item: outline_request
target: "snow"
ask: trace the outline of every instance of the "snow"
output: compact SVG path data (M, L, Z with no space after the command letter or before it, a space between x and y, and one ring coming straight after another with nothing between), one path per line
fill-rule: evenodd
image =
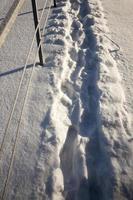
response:
M133 1L131 0L126 0L120 1L122 0L114 1L116 0L111 1L107 0L102 0L104 9L106 11L105 13L105 17L107 18L110 31L112 39L120 46L120 51L116 53L119 58L118 68L122 78L122 83L125 93L127 101L128 113L129 111L133 117L133 108L132 104L133 100L132 86L133 82L133 53L132 55L133 49L133 39L132 35L133 31L133 11L132 13Z
M6 14L11 6L12 6L13 2L13 0L9 1L10 0L6 0L1 2L0 13L0 22L2 22L2 21L6 15Z
M12 173L8 187L7 199L37 199L68 200L72 199L87 200L91 199L104 200L110 200L115 199L128 200L132 199L133 195L132 184L133 150L131 145L132 137L131 126L132 128L131 115L127 107L128 105L125 90L123 86L123 78L119 70L119 61L115 53L111 51L115 48L114 44L111 40L111 36L104 13L104 10L100 0L65 0L61 1L57 1L57 8L52 9L44 36L44 52L45 62L43 67L37 65L34 71L32 82L23 115L20 131L20 136L18 141ZM3 173L2 180L6 176L9 157L8 150L11 150L11 137L10 135L7 147L4 153L7 159L1 160Z

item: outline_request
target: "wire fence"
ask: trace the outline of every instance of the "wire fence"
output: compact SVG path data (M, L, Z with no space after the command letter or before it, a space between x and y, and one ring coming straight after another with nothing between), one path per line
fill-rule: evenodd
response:
M13 117L16 106L22 85L26 72L27 66L28 68L28 63L30 56L32 52L35 39L37 39L37 48L35 58L33 65L28 82L28 83L26 86L26 91L24 95L24 98L22 103L22 107L18 121L17 128L13 145L10 159L9 164L8 172L3 185L3 188L0 199L2 200L6 199L7 191L8 186L10 178L12 171L14 161L15 153L16 148L19 136L21 123L26 102L29 92L29 90L33 75L36 63L37 57L39 56L41 66L43 63L43 54L41 46L41 42L40 25L41 23L45 12L44 12L48 2L49 2L49 5L47 14L45 18L45 21L43 25L43 31L45 31L45 30L49 16L51 7L54 2L54 6L56 6L56 1L50 0L45 0L45 1L41 15L39 19L38 17L36 0L30 0L32 1L32 5L34 18L35 30L29 50L27 55L25 64L23 70L20 80L17 90L14 100L9 116L7 124L5 130L0 147L0 160L1 160L5 142L8 135L9 128ZM24 1L23 2L20 0L21 1L15 1L17 4L21 2L21 6ZM14 9L15 11L13 12L16 12L16 10ZM20 9L20 4L19 7Z

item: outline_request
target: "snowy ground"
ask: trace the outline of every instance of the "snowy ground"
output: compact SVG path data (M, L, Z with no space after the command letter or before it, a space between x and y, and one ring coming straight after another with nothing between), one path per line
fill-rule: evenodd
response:
M122 75L119 71L119 61L115 49L118 47L110 40L111 36L106 22L102 5L100 0L57 0L57 7L52 10L44 36L44 49L45 61L44 68L38 65L34 71L32 82L30 86L30 93L26 104L20 129L20 135L17 146L13 167L8 186L6 199L25 199L68 200L133 200L133 155L132 142L133 136L131 130L132 126L131 115L129 112L127 100L123 86L123 79ZM11 129L3 155L1 162L2 167L0 185L2 184L7 172L10 154L15 134L15 130Z
M1 1L0 8L0 24L1 22L6 15L9 9L13 3L13 0L8 1L10 0L8 0L4 0L6 1Z
M133 14L132 10L133 6L133 1L131 0L122 0L116 1L102 0L104 8L105 13L105 17L107 18L110 31L112 39L117 42L117 43L120 47L120 51L116 52L119 59L118 62L118 68L122 78L122 84L125 91L127 104L128 104L128 110L131 114L132 121L133 119L133 89L132 91L133 85L133 53L132 55L133 49L133 39L132 35L133 31Z

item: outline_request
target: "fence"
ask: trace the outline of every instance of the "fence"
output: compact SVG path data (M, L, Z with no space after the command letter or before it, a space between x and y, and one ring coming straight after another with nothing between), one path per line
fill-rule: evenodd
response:
M16 19L18 14L22 7L25 1L26 0L15 0L12 5L7 14L5 18L0 26L0 49L3 44L14 23ZM37 25L39 24L38 13L37 5L36 0L31 0L33 12L35 28L35 30L37 29L36 36L37 42L37 44L38 46L41 40L40 29L41 28ZM40 45L39 52L39 56L40 64L43 65L43 58L42 49ZM53 0L54 7L56 7L56 0Z
M44 5L40 18L38 17L38 13L37 4L36 0L31 0L33 12L33 16L35 28L35 30L31 45L29 49L25 64L23 70L20 80L14 100L9 116L8 120L0 146L0 161L1 159L4 146L11 122L20 93L20 91L26 71L28 64L29 58L33 48L33 45L36 38L37 44L37 49L35 59L27 86L26 87L26 92L24 96L24 99L22 103L22 107L18 121L17 128L15 136L15 138L13 146L9 163L9 167L7 175L5 181L3 185L4 185L1 195L0 199L2 200L6 199L6 194L8 185L12 170L17 142L18 142L19 132L20 127L22 119L23 113L29 90L29 87L32 79L33 73L35 67L36 61L37 56L39 56L39 60L41 65L43 65L43 53L41 43L40 25L44 14L45 8L47 4L48 1L50 2L49 9L47 15L45 19L44 27L44 31L48 20L48 18L50 13L50 9L53 3L54 7L56 7L56 0L46 0L45 1ZM5 40L17 17L17 16L21 9L23 4L24 4L25 0L15 0L2 23L0 27L0 47L1 47Z

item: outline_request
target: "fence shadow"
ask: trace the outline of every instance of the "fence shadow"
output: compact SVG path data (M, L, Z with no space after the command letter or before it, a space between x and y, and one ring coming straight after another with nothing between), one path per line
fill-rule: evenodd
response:
M0 78L5 76L13 74L24 70L25 66L21 66L23 67L20 67L7 71L0 73ZM33 67L33 64L30 64L26 66L26 69L29 69ZM39 63L37 63L36 62L35 67L39 65Z

